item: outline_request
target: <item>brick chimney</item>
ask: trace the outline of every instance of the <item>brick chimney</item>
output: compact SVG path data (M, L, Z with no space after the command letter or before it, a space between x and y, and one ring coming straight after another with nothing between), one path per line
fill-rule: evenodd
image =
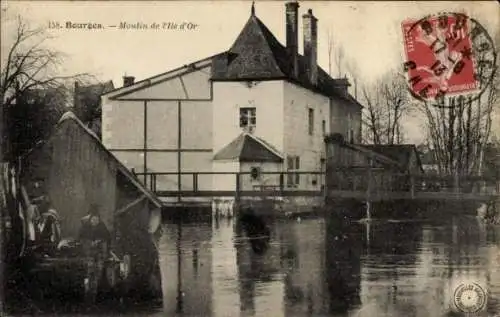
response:
M286 47L291 58L291 63L292 73L295 78L297 78L299 73L298 60L298 11L299 5L297 1L290 1L285 4L286 8Z
M123 86L126 87L134 84L135 78L134 76L123 76Z
M313 14L312 9L309 9L307 13L303 15L303 27L304 55L306 62L306 69L308 77L310 81L313 85L317 84L318 73L317 62L317 18L315 18Z

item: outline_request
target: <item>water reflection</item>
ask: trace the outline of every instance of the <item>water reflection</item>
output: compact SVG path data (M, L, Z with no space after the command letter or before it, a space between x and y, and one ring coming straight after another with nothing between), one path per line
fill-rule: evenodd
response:
M495 268L499 257L499 230L482 225L472 218L458 218L442 224L422 223L408 221L396 222L349 223L342 218L331 217L324 219L267 222L258 231L259 223L252 228L239 225L232 220L222 220L212 225L184 225L182 241L182 270L184 315L209 316L395 316L446 316L450 310L451 292L457 283L472 279L489 289L488 305L490 312L498 310L500 294L500 275ZM165 283L165 312L171 312L176 303L177 268L175 266L177 226L166 224L166 236L162 242L162 266ZM255 240L263 244L256 248Z
M483 316L492 316L500 310L500 228L483 225L474 218L455 218L439 223L422 223L409 221L395 222L350 223L344 217L331 217L324 219L311 219L299 221L266 221L250 229L232 220L221 220L212 223L192 224L165 224L160 249L164 303L163 311L134 313L129 315L152 316L358 316L449 316L453 290L460 282L473 281L488 290L488 310ZM255 240L262 244L255 248Z

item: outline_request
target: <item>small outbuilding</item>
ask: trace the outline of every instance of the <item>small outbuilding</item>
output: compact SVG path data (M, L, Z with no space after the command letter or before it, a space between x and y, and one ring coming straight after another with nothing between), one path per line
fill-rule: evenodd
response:
M71 112L67 112L61 118L47 141L39 144L21 160L21 181L31 201L41 196L48 197L52 208L56 209L60 217L61 238L66 239L76 239L81 226L81 219L87 215L91 205L96 205L106 226L112 234L111 250L122 260L128 254L130 270L127 279L128 288L139 294L149 293L150 289L157 295L161 294L161 279L158 254L158 240L161 233L161 201L150 191L110 152L104 146L96 135Z

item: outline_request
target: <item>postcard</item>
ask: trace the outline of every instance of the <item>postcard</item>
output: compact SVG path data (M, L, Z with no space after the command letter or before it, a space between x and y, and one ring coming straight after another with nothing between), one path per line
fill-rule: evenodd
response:
M1 3L1 73L0 274L0 315L5 316L308 316L500 316L500 5L495 1L249 1L54 1L8 0Z

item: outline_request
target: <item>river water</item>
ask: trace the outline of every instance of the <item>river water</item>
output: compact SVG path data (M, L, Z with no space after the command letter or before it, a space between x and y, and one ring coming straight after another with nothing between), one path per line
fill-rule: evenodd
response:
M484 316L500 315L500 228L486 226L473 217L462 217L440 222L389 221L368 223L353 223L347 228L340 229L322 219L292 220L270 224L271 236L268 249L262 254L254 252L251 241L245 234L236 230L233 221L225 220L210 224L184 224L179 232L178 226L166 224L160 250L164 295L164 309L153 316L175 315L196 316L424 316L450 316L453 302L453 293L461 283L474 282L487 292Z
M271 236L263 252L256 252L252 246L256 239L251 239L230 220L225 219L214 223L183 224L180 228L175 224L164 224L164 234L160 243L160 256L164 297L163 310L129 313L124 315L157 317L162 316L263 316L268 317L291 316L357 316L361 317L392 316L452 316L453 293L461 283L474 282L486 292L486 308L480 316L500 316L500 228L485 225L473 217L459 217L440 222L390 221L363 223L357 221L342 229L324 219L287 220L268 224ZM464 298L465 305L475 299Z

